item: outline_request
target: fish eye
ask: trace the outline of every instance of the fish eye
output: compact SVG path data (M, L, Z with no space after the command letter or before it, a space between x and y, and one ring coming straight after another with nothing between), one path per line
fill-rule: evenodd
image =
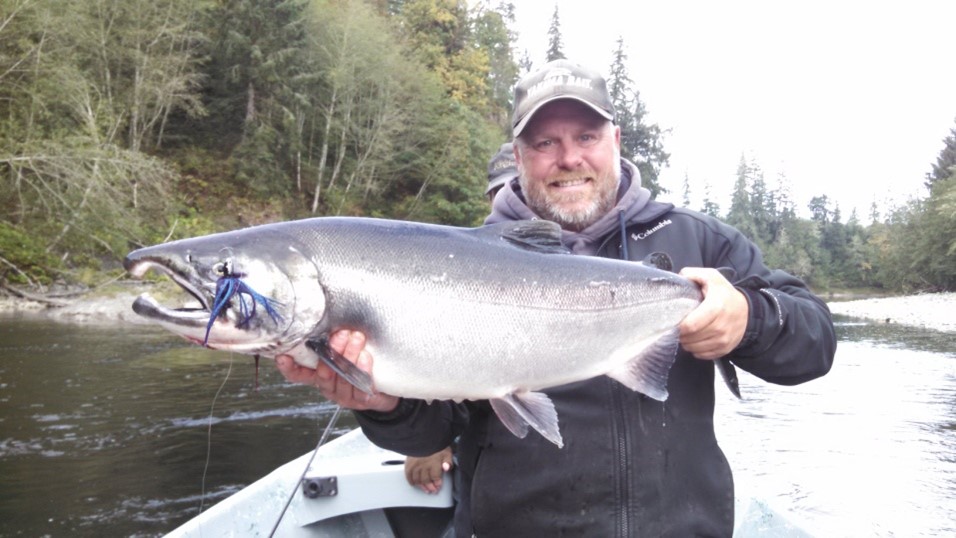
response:
M213 271L217 274L224 277L229 276L233 273L232 269L232 264L231 260L226 260L218 263L214 266Z
M186 263L192 263L192 258L191 253L186 252L185 259Z

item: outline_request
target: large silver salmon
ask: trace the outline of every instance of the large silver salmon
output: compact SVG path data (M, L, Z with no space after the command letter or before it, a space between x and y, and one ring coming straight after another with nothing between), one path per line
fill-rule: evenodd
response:
M264 225L143 248L128 254L124 267L137 278L153 268L166 273L199 301L201 309L168 309L147 295L137 298L133 310L194 342L213 348L272 357L288 353L301 365L312 367L324 359L360 389L419 399L489 400L502 422L521 438L531 427L559 446L563 445L554 406L541 390L605 374L653 398L665 400L668 371L674 362L678 341L677 325L702 299L698 286L677 275L636 263L569 254L560 242L560 227L548 221L523 221L473 228L464 228L366 218L327 217ZM373 378L328 351L326 337L338 329L362 330L373 359Z

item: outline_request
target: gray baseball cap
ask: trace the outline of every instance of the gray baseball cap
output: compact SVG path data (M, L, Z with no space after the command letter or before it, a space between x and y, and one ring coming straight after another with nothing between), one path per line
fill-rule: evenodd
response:
M519 81L514 90L515 103L512 122L514 138L518 137L535 113L543 106L553 101L563 99L573 99L587 105L604 118L613 121L615 113L613 104L607 89L606 81L600 73L564 59L549 62L539 70L528 75Z
M508 142L501 145L498 151L489 162L488 167L488 186L485 192L486 195L492 191L518 175L517 167L512 142Z

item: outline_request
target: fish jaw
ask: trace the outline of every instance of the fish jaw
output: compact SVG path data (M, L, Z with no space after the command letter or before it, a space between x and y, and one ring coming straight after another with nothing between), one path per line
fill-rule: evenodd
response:
M230 310L225 314L227 318L217 317L209 331L209 339L205 339L210 316L210 310L197 308L169 308L162 305L148 293L144 293L135 300L132 307L135 313L161 326L167 330L182 337L191 343L212 349L232 351L244 354L273 356L283 353L289 346L284 344L282 340L261 330L255 331L238 327L240 320L235 319L234 313Z
M199 241L186 240L133 251L123 263L132 278L142 278L151 270L166 275L197 301L191 307L166 307L147 293L137 298L133 304L134 312L193 343L214 349L232 351L244 354L275 357L301 345L320 318L325 303L315 275L300 283L279 264L266 262L256 257L243 255L243 249L238 246L217 247L209 253ZM213 306L216 302L217 283L226 264L252 289L269 299L275 315L270 314L263 305L254 305L249 297L237 294L231 297L215 318L211 319ZM297 312L296 291L303 291L313 298L306 312ZM290 249L292 259L298 254ZM277 254L276 258L288 260ZM241 304L245 300L245 312Z

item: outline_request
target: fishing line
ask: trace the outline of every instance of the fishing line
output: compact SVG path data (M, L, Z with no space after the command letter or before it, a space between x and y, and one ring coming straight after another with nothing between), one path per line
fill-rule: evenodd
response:
M205 464L203 470L201 481L201 491L199 513L201 514L203 510L206 492L205 487L206 479L211 459L211 441L214 411L216 403L230 376L233 365L233 359L234 355L230 352L230 360L226 374L215 395L211 404L208 418L207 433L207 452Z
M342 410L341 406L336 405L333 413L307 463L300 477L288 498L274 526L269 534L270 538L274 536L297 491L301 485L304 478L316 456L319 449L325 442L336 422Z

